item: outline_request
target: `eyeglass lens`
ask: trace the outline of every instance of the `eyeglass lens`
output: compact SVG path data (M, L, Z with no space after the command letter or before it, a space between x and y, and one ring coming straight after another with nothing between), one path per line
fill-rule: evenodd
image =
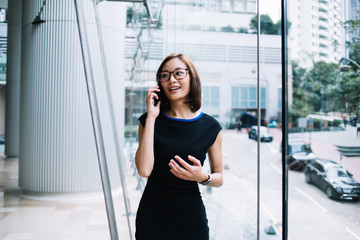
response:
M180 80L185 78L187 74L187 71L184 69L180 69L182 70L176 70L172 72L169 72L165 71L160 73L159 76L159 80L162 81L168 81L170 78L172 73L175 78L175 79Z

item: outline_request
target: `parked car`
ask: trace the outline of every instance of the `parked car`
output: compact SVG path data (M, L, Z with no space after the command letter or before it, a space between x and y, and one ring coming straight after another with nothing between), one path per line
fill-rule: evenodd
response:
M350 199L359 200L360 194L360 183L356 182L351 173L350 173L342 166L336 162L329 160L318 159L312 161L308 163L305 169L305 178L307 183L315 185L325 192L328 197L332 199Z
M305 140L299 139L289 139L288 142L288 155L287 159L288 163L288 166L290 170L299 171L303 171L305 168L306 164L310 161L318 158L313 152L309 144L304 141Z
M269 131L267 127L261 126L260 127L260 141L263 142L272 142L273 138L273 137ZM257 140L258 136L257 131L258 131L258 127L256 126L252 126L249 131L248 136L251 139Z
M273 120L269 122L268 126L269 128L273 128L277 127L277 123L276 120Z

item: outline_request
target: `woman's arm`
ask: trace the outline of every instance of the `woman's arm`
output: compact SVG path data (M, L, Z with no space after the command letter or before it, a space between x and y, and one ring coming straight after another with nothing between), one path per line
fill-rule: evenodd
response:
M147 119L145 127L144 128L140 122L139 127L138 134L139 140L139 144L135 157L136 168L137 168L139 176L147 178L148 177L149 177L152 171L154 162L153 142L154 130L154 124L155 120L152 121Z
M208 153L210 168L212 180L210 184L206 185L209 186L214 187L218 187L222 186L223 182L223 173L222 152L222 135L221 131L220 131L213 145L209 148Z
M154 97L158 99L156 92L160 91L158 87L153 87L147 91L147 97L146 101L147 109L147 114L146 123L144 127L140 122L138 131L139 145L135 157L135 161L136 167L138 171L139 176L147 178L149 177L153 169L154 161L154 135L155 121L160 111L160 107L161 101L155 107L153 104L153 99Z

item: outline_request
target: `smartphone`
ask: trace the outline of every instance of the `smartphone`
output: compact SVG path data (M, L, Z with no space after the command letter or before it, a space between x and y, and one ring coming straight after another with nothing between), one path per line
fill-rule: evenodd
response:
M156 106L157 106L157 105L159 101L159 99L156 99L154 96L153 99L153 105Z
M163 91L161 89L160 85L158 85L160 88L160 92L156 92L156 93L158 97L158 98L157 100L154 96L153 101L153 105L156 106L157 106L158 102L161 101L162 101L163 95Z

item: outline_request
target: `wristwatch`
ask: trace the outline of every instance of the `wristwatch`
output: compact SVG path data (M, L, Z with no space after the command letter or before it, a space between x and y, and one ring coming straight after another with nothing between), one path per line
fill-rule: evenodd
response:
M202 182L199 183L204 186L205 186L211 183L212 180L211 175L212 174L208 174L208 179Z

